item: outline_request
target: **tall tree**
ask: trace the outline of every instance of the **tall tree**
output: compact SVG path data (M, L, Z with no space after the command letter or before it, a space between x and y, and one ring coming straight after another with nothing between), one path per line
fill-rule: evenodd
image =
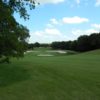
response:
M24 19L28 19L29 17L27 13L26 6L27 4L32 10L35 6L35 2L34 1L24 0L0 0L0 62L5 61L4 59L8 59L7 60L8 63L9 61L9 57L14 56L14 57L18 57L23 56L23 54L25 50L25 45L27 41L26 41L29 36L29 30L25 27L21 25L17 22L16 21L14 17L13 16L14 12L18 12L22 18L23 17Z
M80 36L77 41L77 50L83 52L85 51L89 51L90 49L90 45L89 36L85 35L81 36Z

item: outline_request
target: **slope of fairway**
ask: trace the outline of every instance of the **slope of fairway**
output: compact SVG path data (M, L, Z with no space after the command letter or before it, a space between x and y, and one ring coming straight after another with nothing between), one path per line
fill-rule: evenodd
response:
M100 55L100 49L96 49L98 50L89 51L85 53L82 54L87 54L90 55L88 54L93 55Z
M96 51L89 52L75 55L66 56L60 55L62 56L42 57L36 56L35 57L34 52L27 53L24 58L18 60L14 59L13 59L11 64L0 64L0 100L100 100L100 50L96 50Z

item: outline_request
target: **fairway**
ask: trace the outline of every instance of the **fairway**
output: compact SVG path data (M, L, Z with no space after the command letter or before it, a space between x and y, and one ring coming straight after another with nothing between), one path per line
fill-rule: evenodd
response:
M24 58L20 58L19 60L16 59L12 59L12 63L10 64L0 64L0 100L100 100L100 50L97 50L80 54L68 55L70 54L64 53L60 54L56 52L46 52L50 49L37 49L32 52L30 52L26 53ZM36 56L41 54L50 54L54 56ZM38 51L39 52L34 52L34 51Z

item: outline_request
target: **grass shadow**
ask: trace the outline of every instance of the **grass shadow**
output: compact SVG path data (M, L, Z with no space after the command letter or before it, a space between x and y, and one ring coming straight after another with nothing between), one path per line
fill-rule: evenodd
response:
M16 66L12 64L0 64L0 87L8 86L9 85L13 84L17 82L23 81L29 79L30 75L28 72L29 71L24 68L20 66Z

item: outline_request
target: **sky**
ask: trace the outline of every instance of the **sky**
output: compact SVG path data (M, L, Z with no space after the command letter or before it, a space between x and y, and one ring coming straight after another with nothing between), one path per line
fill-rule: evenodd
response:
M33 43L37 42L42 43L50 43L54 41L66 41L73 40L77 39L80 35L90 35L91 33L100 32L100 0L37 0L40 4L39 6L38 4L34 10L28 10L28 14L30 15L30 19L25 21L24 19L20 18L21 17L17 14L14 15L17 21L21 24L25 26L29 29L30 33L29 43Z

